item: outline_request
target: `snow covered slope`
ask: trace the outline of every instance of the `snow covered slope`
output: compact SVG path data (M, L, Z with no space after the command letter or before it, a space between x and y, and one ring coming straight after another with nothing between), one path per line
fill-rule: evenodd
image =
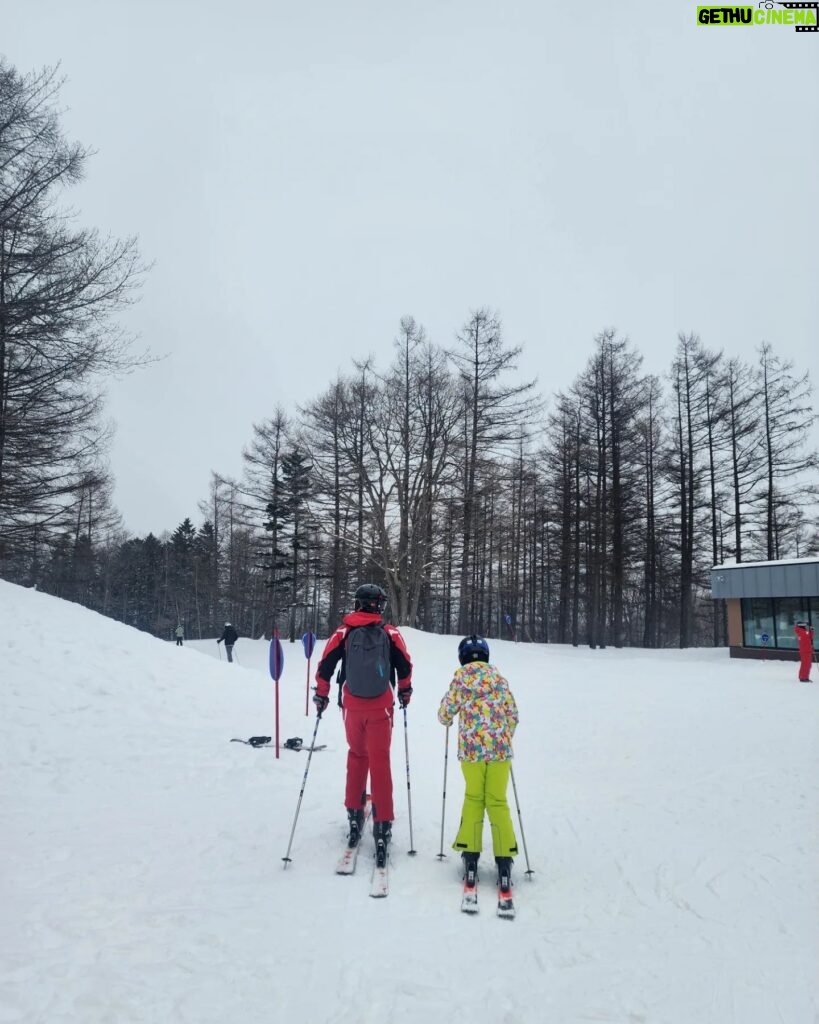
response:
M434 715L454 669L457 639L404 631L416 665L408 728L415 856L409 857L403 715L396 718L393 759L397 814L389 899L369 900L370 839L351 878L332 871L344 836L343 782L346 751L339 712L331 705L317 735L327 749L314 754L287 871L282 867L308 755L229 743L230 738L274 733L274 699L264 641L239 640L238 666L220 662L213 639L176 648L74 605L0 581L0 858L0 1021L33 1024L157 1022L310 1021L337 1024L567 1024L605 1020L622 1024L807 1024L815 1020L819 931L819 797L819 686L799 685L793 663L730 662L725 652L594 651L492 642L492 660L507 675L521 710L514 770L533 880L524 880L524 857L516 863L517 920L496 919L491 886L484 884L478 917L460 914L459 864L450 847L458 818L463 784L450 737L444 862L435 858L440 848L445 736ZM310 739L316 718L304 714L306 664L300 645L285 644L285 670L280 686L282 735Z

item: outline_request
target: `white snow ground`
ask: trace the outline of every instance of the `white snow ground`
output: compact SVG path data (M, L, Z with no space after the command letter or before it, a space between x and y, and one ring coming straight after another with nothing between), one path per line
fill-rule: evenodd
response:
M219 662L215 641L187 643L183 650L59 600L0 581L1 663L0 750L0 1022L101 1024L302 1020L330 1024L567 1024L608 1021L626 1024L812 1024L817 1018L819 686L798 685L794 663L730 662L725 651L598 651L492 642L493 660L510 680L521 711L515 770L533 881L524 880L524 857L516 865L518 917L513 923L495 918L492 886L484 884L478 918L461 915L458 859L450 849L463 791L451 736L447 791L445 861L439 861L445 736L434 715L455 664L456 639L404 631L416 665L408 728L415 858L409 850L403 718L399 716L392 749L397 813L389 899L368 899L369 841L353 878L333 874L344 833L343 786L345 747L339 713L332 705L318 730L328 749L314 754L287 871L282 866L308 755L229 743L230 738L272 733L274 701L264 641L239 640L237 666ZM285 644L285 672L280 686L282 735L310 738L315 719L304 715L306 663L300 645Z

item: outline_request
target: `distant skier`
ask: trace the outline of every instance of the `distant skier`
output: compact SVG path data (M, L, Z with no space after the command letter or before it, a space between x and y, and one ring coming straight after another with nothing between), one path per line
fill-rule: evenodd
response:
M794 628L794 632L798 640L798 647L800 658L800 664L798 677L800 682L810 682L810 673L814 658L814 629L805 622L798 622Z
M505 879L510 885L512 858L519 853L506 794L511 771L512 740L518 721L518 711L507 681L489 662L489 646L484 638L473 635L463 639L457 648L460 664L439 707L438 718L442 725L450 726L456 714L459 718L458 754L466 786L459 829L452 847L462 853L465 877L475 876L481 851L485 812L489 817L493 848L500 881Z
M175 630L176 646L183 646L184 634L184 629L180 622L177 626Z
M236 630L230 622L226 622L221 636L217 641L218 644L224 641L227 658L228 663L233 663L233 647L239 636Z

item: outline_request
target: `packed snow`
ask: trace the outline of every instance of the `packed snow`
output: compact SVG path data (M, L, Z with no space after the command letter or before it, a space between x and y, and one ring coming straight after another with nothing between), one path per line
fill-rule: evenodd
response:
M246 746L230 739L275 734L275 689L268 672L268 643L242 638L235 647L238 664L222 662L215 638L178 648L66 602L0 581L0 615L4 624L0 720L2 870L0 885L0 1021L27 1024L128 1024L134 1022L314 1021L320 1024L581 1024L809 1024L817 1019L819 686L798 684L794 662L730 661L725 651L592 650L491 641L492 660L509 680L520 710L514 767L520 815L510 786L513 821L529 853L515 863L516 920L497 918L490 850L485 848L478 916L460 913L460 861L451 849L464 789L450 734L443 848L441 842L446 736L435 715L456 663L457 638L403 631L415 663L414 694L406 719L397 710L393 746L396 811L389 897L368 898L373 843L369 836L351 878L333 872L345 837L343 727L335 704L319 723L317 741L328 747L313 754L287 869L284 864L308 753ZM300 644L287 644L280 686L281 737L312 738L317 718L304 714L307 664ZM409 750L414 857L410 857L405 741Z

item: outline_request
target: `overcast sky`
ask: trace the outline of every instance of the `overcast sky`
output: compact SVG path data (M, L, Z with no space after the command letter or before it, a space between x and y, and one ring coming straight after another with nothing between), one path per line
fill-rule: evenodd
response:
M315 396L355 358L374 353L386 365L402 314L413 314L436 343L449 344L471 310L485 305L500 314L508 344L524 346L520 375L538 378L544 395L572 384L601 329L614 326L643 352L648 372L667 372L679 331L696 331L707 346L750 358L763 338L819 381L818 34L797 34L792 27L699 27L694 0L564 3L537 0L423 0L419 2L135 2L64 0L12 5L0 0L0 52L22 72L61 62L67 133L98 151L70 198L84 223L121 236L138 234L143 257L156 263L125 322L163 361L109 387L109 410L118 427L111 458L118 507L134 533L172 529L207 496L210 470L237 477L254 422Z

